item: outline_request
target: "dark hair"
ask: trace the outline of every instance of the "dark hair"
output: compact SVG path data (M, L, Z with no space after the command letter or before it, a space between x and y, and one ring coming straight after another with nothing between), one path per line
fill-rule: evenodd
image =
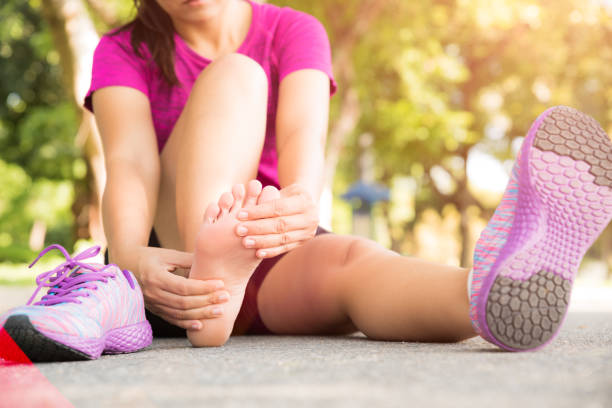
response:
M131 45L135 54L141 58L144 58L141 47L143 43L147 46L155 63L160 70L163 77L169 85L179 85L174 66L175 45L174 38L175 30L171 18L158 4L155 0L134 0L134 4L137 10L137 14L134 20L111 33L112 36L125 31L131 31Z

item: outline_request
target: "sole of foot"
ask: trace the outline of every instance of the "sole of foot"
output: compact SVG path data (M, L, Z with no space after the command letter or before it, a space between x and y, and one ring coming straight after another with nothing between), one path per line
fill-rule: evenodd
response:
M484 338L507 350L516 351L534 350L548 344L557 334L564 320L570 299L572 285L583 256L612 218L612 142L598 123L587 115L568 107L555 107L546 111L535 121L523 143L518 162L518 195L512 207L513 215L509 234L489 272L483 277L475 305L478 329Z
M238 223L237 214L242 208L255 205L269 199L273 199L277 197L268 187L262 190L261 184L257 181L252 181L247 184L246 191L244 185L237 185L233 187L232 192L223 194L217 203L211 204L205 212L204 219L196 239L196 246L193 265L189 277L196 279L220 279L224 281L226 289L230 295L230 299L222 306L223 312L219 317L202 321L202 330L188 330L187 334L190 341L195 347L208 346L219 346L225 344L231 333L237 316L240 310L248 281L254 271L261 261L256 255L255 249L245 249L242 244L242 238L235 234L235 228Z

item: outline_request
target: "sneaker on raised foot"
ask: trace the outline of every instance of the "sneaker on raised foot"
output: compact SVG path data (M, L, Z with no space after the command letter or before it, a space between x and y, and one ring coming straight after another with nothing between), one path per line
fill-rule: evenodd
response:
M143 296L138 283L130 272L113 265L105 265L83 262L99 253L100 247L92 247L71 258L61 245L51 245L42 251L30 267L34 265L44 254L53 249L60 250L67 260L51 271L40 274L36 279L38 287L26 305L9 310L0 317L0 325L32 362L98 359L102 353L111 354L135 352L150 345L152 341L151 327L145 316ZM30 304L42 287L49 287L47 294L38 302Z
M515 351L536 349L548 343L555 337L565 317L575 276L583 256L612 218L612 144L609 137L594 119L574 109L566 107L554 107L541 114L531 127L523 143L502 200L476 244L470 291L470 314L474 328L483 338L507 350Z

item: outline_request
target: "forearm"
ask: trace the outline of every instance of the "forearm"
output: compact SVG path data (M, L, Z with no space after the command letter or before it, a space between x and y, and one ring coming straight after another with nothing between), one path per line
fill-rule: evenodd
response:
M111 261L136 273L138 268L137 261L133 255L136 249L147 245L155 214L158 190L158 169L150 169L146 171L134 164L122 159L116 159L107 161L108 174L102 209L104 226L109 246L109 253Z
M324 160L325 156L324 147L324 142L320 141L313 142L310 134L296 134L289 138L285 144L278 152L278 173L280 186L283 188L293 184L299 184L310 194L314 202L318 204L323 187L324 181Z

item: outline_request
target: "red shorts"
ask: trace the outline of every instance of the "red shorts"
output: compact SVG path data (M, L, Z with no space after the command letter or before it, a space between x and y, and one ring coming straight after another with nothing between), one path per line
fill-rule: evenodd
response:
M247 285L243 302L240 310L234 325L233 334L270 334L272 333L264 324L260 316L257 303L257 296L262 283L268 273L272 268L285 254L271 258L264 259L258 266L249 280ZM152 327L154 337L186 337L186 330L171 324L146 309L146 316ZM160 247L155 232L152 231L149 242L149 246L156 247ZM329 232L320 227L317 230L316 235L327 233Z

